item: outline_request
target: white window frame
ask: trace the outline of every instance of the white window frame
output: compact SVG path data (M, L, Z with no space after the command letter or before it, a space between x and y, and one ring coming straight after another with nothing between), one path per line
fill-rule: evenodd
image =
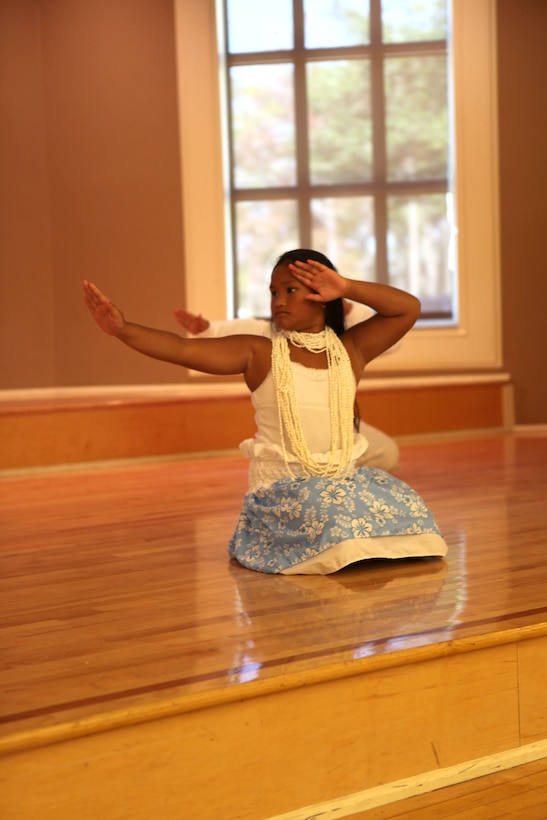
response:
M452 0L452 61L455 126L456 208L458 272L458 325L445 327L414 327L395 354L379 358L369 366L368 372L484 370L500 369L502 361L499 230L497 80L495 0ZM186 307L215 321L232 315L229 257L226 248L227 193L224 177L220 84L221 60L218 47L215 0L175 0L175 8L183 213L183 233L186 279ZM264 271L266 288L269 271Z

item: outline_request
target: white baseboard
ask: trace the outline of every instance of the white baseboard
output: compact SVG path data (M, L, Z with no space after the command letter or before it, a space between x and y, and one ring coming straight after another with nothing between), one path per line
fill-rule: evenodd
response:
M534 743L452 766L376 787L332 800L268 818L268 820L310 820L317 817L323 820L341 820L357 813L427 793L535 761L547 757L547 739Z

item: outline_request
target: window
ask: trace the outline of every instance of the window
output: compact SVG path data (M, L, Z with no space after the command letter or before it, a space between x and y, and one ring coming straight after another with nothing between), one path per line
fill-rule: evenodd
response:
M269 301L263 278L281 251L294 247L312 247L323 251L351 277L389 283L415 293L422 299L423 318L454 318L454 278L451 229L453 210L449 176L450 160L446 0L287 0L266 5L252 0L224 0L228 130L230 150L230 219L234 277L234 302L237 315L269 315Z
M457 322L440 326L415 327L405 338L399 353L373 361L369 373L426 372L497 369L501 366L501 346L499 278L497 117L495 0L451 0L452 40L450 71L452 75L455 147L455 203L457 230L455 240L458 262L457 298L458 308ZM183 233L185 264L185 303L189 309L216 320L235 315L232 290L226 284L232 260L226 251L230 209L228 180L224 176L222 128L220 112L223 101L218 89L226 67L219 62L215 0L175 0L181 160L181 194L183 202ZM264 270L264 290L268 288L269 267ZM277 248L286 244L281 236Z

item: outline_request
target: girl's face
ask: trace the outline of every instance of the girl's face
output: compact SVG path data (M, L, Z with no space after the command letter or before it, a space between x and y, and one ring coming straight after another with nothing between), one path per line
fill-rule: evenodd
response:
M321 303L308 300L307 295L312 292L310 288L302 284L295 279L287 266L281 265L274 269L270 285L272 318L278 330L294 330L302 332L321 332L325 326L325 308Z

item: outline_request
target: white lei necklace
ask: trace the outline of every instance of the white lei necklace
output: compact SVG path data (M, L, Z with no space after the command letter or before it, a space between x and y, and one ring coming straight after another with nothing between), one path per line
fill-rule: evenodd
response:
M329 326L324 331L317 333L302 333L295 331L282 331L274 335L272 343L272 373L277 398L280 432L284 459L290 476L294 477L289 465L285 441L285 434L293 453L297 456L307 478L312 475L335 476L346 471L353 450L353 408L355 393L355 379L348 354L340 339ZM331 424L331 441L329 461L325 464L317 463L313 458L303 434L291 365L289 343L315 353L326 352L329 388L329 405Z

